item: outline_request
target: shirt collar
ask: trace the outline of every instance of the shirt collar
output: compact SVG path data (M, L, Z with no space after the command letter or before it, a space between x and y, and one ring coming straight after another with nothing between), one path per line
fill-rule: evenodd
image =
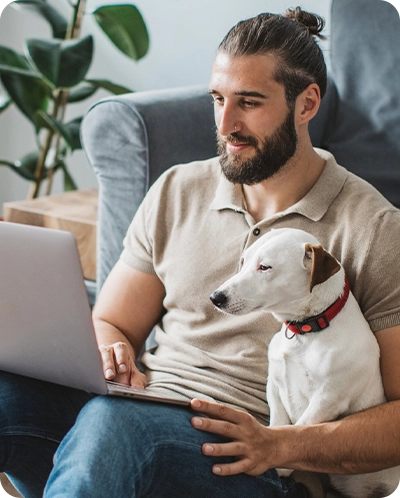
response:
M215 196L210 206L210 210L219 210L230 209L241 212L246 212L245 201L242 186L238 184L234 184L226 179L224 175L221 172L220 180L216 190Z
M326 162L324 169L318 180L308 193L298 202L284 211L274 215L271 219L277 219L295 213L302 215L314 221L318 221L325 215L330 205L340 192L347 178L347 170L338 165L333 155L330 153L321 149L314 149ZM245 201L241 185L231 183L222 174L216 190L215 196L210 206L210 210L218 210L229 209L246 214Z

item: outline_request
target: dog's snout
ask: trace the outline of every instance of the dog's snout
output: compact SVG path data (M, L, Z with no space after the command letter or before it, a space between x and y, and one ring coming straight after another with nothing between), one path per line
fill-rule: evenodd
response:
M228 300L228 298L225 292L223 291L214 291L210 296L210 298L212 302L216 307L220 308L227 304Z

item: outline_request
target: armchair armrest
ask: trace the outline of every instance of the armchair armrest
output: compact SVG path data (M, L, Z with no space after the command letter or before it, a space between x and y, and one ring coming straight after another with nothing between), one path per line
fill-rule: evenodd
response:
M99 183L99 206L97 243L97 290L101 288L106 277L121 253L123 239L130 223L147 190L163 171L175 164L211 157L216 155L215 136L215 128L211 100L205 87L187 87L181 88L134 93L104 99L92 106L85 117L81 130L82 143L89 163L95 172Z

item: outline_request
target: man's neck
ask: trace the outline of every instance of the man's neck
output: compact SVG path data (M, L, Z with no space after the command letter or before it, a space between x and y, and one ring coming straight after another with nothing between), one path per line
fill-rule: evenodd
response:
M243 190L246 202L247 210L252 216L256 222L263 220L287 209L302 199L311 189L315 184L323 171L325 164L325 160L318 155L311 147L304 153L297 153L277 174L261 183L251 186L243 185Z

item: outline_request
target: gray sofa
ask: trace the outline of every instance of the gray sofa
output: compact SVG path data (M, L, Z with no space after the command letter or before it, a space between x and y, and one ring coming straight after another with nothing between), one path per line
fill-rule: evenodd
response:
M371 183L396 206L400 207L400 50L400 21L398 13L392 5L382 0L332 0L330 52L326 54L331 69L328 90L318 114L309 125L313 145L329 150L336 156L338 162ZM87 157L97 176L99 184L99 203L97 273L97 289L101 288L107 275L119 257L125 233L148 188L164 170L175 164L215 156L215 128L211 100L203 86L156 91L142 92L104 99L92 107L86 115L82 128L82 141Z

